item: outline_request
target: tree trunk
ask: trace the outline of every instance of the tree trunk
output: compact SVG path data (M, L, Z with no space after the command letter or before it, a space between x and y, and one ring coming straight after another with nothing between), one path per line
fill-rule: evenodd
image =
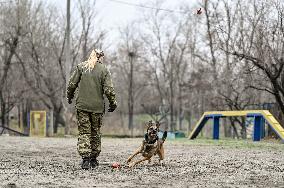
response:
M241 117L241 135L242 139L246 139L247 137L247 131L245 122L245 118L243 117Z
M184 117L183 105L182 101L183 103L182 98L182 89L180 85L179 83L179 93L178 97L179 103L178 113L179 121L179 128L177 129L182 130L182 125Z
M66 35L66 52L65 73L66 73L65 77L66 89L67 87L70 75L71 65L71 57L70 40L70 3L71 3L70 0L67 0L67 18ZM69 119L70 109L68 104L67 103L66 98L64 93L62 100L62 104L63 102L65 106L65 135L69 135L70 133L70 123ZM56 127L56 132L57 130L57 125L55 125ZM59 117L60 115L60 110L59 112Z
M65 121L66 115L64 117L61 113L61 112L63 109L63 104L59 104L61 105L59 107L55 105L54 106L54 134L57 134L59 124L60 124L64 127L66 127L66 123L68 122ZM65 132L64 132L65 134L67 133ZM69 117L68 118L69 120ZM70 127L69 128L70 130Z
M25 99L23 103L22 104L22 120L24 132L25 134L29 134L28 123L28 116L31 108L31 104L29 100L30 99Z
M17 113L18 118L17 116L18 124L18 128L20 128L21 130L22 126L21 118L22 120L21 115L21 105L19 104L17 105L17 109L18 115Z
M192 115L191 111L190 111L186 113L185 117L188 122L187 129L187 134L188 132L188 135L191 130L192 116Z
M50 114L49 119L49 124L48 135L49 137L53 136L54 130L54 113L53 109L50 109L50 113L48 114Z
M9 115L10 113L8 110L5 114L6 122L6 127L8 127L9 129L10 123Z
M232 136L231 132L232 130L232 126L231 126L227 123L227 119L224 119L223 123L224 131L224 136L227 137L231 137Z
M233 138L237 137L238 140L239 138L239 134L238 134L234 119L231 117L230 116L231 125L233 129Z
M6 126L6 118L5 114L7 113L5 113L6 107L5 106L5 102L1 101L2 102L1 107L1 126Z
M55 112L54 121L54 134L57 134L58 132L59 120L60 122L59 118L60 120L60 114L57 112Z
M170 130L173 131L174 131L174 96L173 81L171 77L170 84Z
M183 128L184 112L183 109L180 109L179 118L179 130L182 130Z
M133 113L134 107L133 102L134 104L133 89L133 74L134 68L133 63L134 53L130 52L129 54L130 62L130 66L129 81L129 85L128 102L129 119L128 126L128 128L131 129L131 136L133 136Z

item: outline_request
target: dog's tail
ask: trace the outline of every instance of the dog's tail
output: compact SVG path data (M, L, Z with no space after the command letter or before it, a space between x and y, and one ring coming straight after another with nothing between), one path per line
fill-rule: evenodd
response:
M167 136L167 131L164 131L162 138L163 142L166 140Z

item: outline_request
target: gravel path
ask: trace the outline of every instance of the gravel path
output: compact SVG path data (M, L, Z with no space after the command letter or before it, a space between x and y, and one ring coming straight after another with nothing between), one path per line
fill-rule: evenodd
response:
M163 165L153 164L142 164L133 169L129 169L123 166L121 170L114 170L109 166L114 162L118 162L123 163L127 158L141 143L142 139L119 139L103 138L102 152L99 159L101 164L97 169L85 171L80 169L79 162L81 160L76 151L76 138L52 138L8 137L0 136L0 186L3 187L107 187L280 187L284 188L284 154L283 147L232 147L219 145L191 143L170 141L166 141L165 146L166 158Z

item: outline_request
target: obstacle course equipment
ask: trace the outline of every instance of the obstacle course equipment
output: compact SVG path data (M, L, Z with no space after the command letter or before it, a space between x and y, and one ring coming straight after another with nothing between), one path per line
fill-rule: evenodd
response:
M28 120L29 121L28 125L29 124L30 131L29 135L31 136L35 136L44 137L46 136L47 122L47 118L46 111L30 111L30 116Z
M265 124L265 122L269 125L280 138L284 144L284 129L274 117L268 110L247 110L245 111L215 111L205 112L197 123L193 130L189 136L189 139L195 139L198 135L208 120L211 119L213 120L213 139L219 139L219 130L220 118L224 117L241 116L251 117L254 118L253 139L253 141L260 141L261 139L262 132L262 128Z

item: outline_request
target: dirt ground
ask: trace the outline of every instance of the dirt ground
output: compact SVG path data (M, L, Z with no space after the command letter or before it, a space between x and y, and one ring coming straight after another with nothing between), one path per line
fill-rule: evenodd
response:
M114 170L109 166L114 162L123 163L130 154L138 147L142 140L138 138L132 139L103 138L102 152L99 158L101 165L96 169L85 171L80 169L79 164L81 160L76 150L76 138L41 138L0 136L0 186L3 187L108 187L284 187L284 146L279 143L260 144L251 142L247 145L242 143L234 143L226 144L226 141L219 143L207 143L207 141L173 141L167 140L165 144L166 158L163 165L153 164L142 164L133 169L129 169L124 166L119 170Z

